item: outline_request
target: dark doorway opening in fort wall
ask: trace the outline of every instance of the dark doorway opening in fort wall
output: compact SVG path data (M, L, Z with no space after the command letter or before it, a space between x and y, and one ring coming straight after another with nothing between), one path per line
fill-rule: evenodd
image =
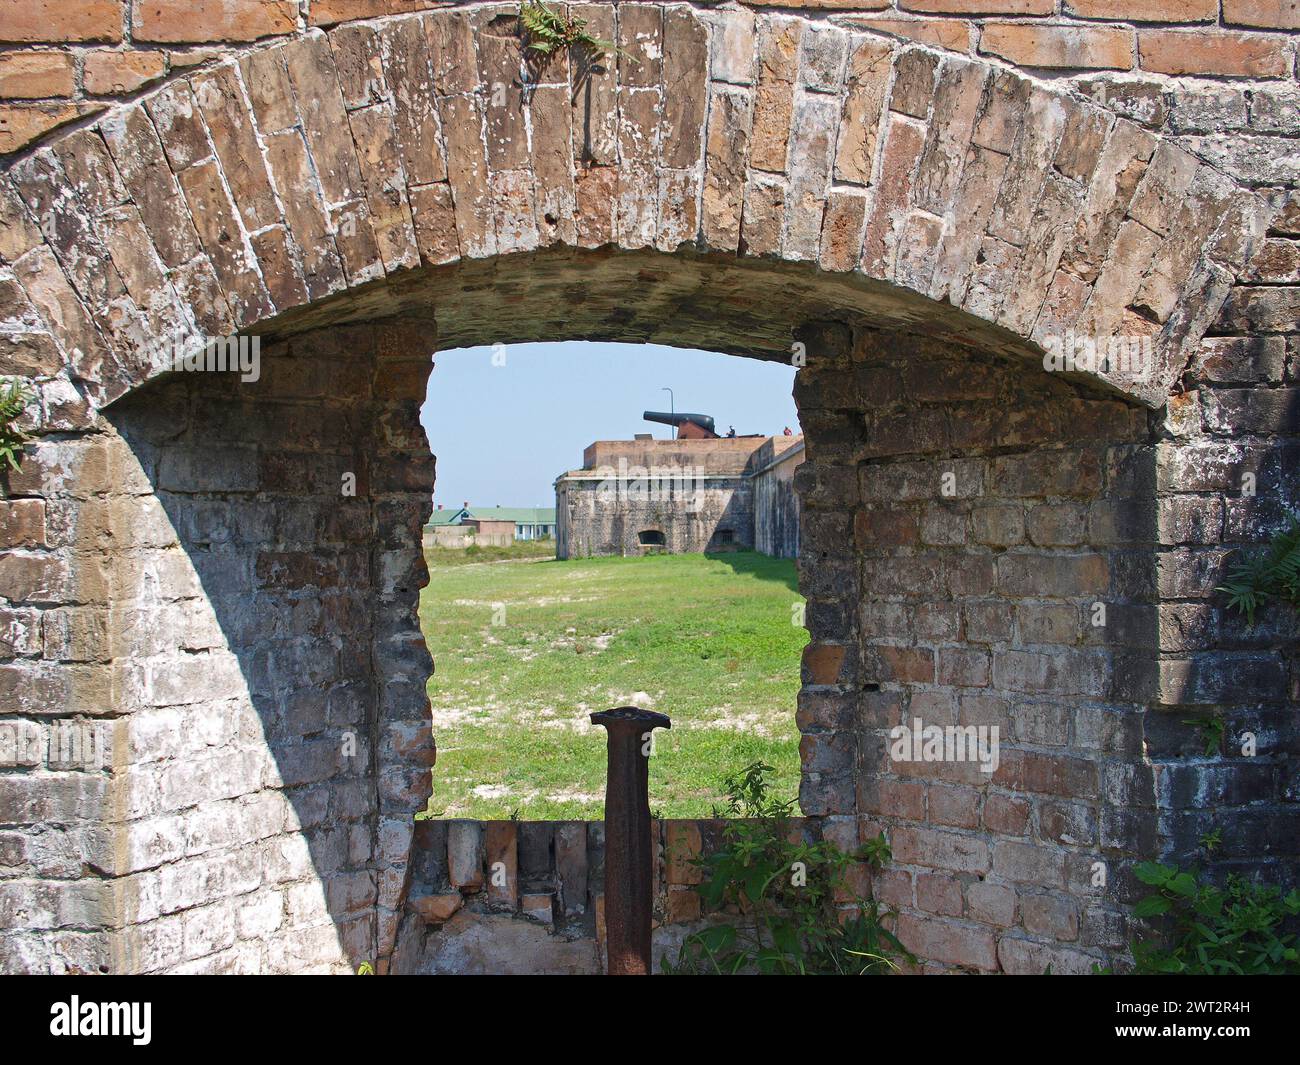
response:
M421 418L438 464L432 510L422 538L430 578L421 595L420 621L435 667L428 688L438 754L426 816L444 819L600 820L604 815L605 735L588 717L611 706L636 705L668 714L674 727L657 737L650 772L650 808L663 818L706 818L725 805L724 778L757 761L769 764L773 793L795 801L800 779L799 737L795 717L802 651L808 640L796 574L799 519L792 475L803 460L803 443L792 393L795 366L650 345L569 342L461 348L437 353Z

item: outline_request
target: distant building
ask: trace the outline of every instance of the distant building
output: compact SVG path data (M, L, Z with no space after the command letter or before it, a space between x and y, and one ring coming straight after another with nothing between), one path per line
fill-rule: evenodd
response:
M632 555L650 552L683 553L746 547L779 557L794 557L798 551L798 501L793 486L793 471L803 459L804 447L802 435L717 437L710 417L699 415L677 415L680 436L674 440L655 440L645 433L631 440L597 441L585 449L582 468L561 474L556 481L557 557L562 559L602 555Z
M507 546L516 540L554 539L556 535L556 518L554 508L471 507L466 503L459 508L447 509L438 504L425 527L424 546L463 547L473 543L483 546Z

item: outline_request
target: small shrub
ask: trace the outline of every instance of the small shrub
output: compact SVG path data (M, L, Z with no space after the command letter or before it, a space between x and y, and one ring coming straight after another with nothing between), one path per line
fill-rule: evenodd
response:
M1135 868L1136 877L1157 890L1140 901L1133 911L1136 917L1162 919L1168 926L1159 940L1134 943L1132 948L1137 974L1236 975L1300 974L1300 961L1295 934L1287 930L1287 923L1300 914L1300 891L1293 890L1284 897L1278 887L1252 883L1236 875L1229 876L1223 887L1200 882L1198 873L1146 861Z
M736 818L725 827L722 848L699 861L705 871L699 894L706 908L733 907L739 914L737 922L714 925L684 939L676 964L664 958L663 971L674 974L853 975L882 974L898 967L895 959L915 960L883 923L888 914L873 900L850 896L854 912L845 919L841 909L849 868L859 861L877 869L889 860L891 852L883 836L848 854L829 842L790 842L794 802L772 799L767 778L775 769L760 761L752 763L725 780L726 815Z

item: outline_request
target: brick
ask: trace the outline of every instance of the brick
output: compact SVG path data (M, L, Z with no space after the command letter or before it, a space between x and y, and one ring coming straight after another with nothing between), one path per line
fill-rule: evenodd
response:
M1039 809L1040 838L1071 846L1090 846L1097 842L1097 817L1090 807L1080 804L1046 803Z
M986 971L995 971L998 967L994 937L988 929L977 926L935 919L922 919L909 914L899 916L897 933L900 940L914 953L924 958L958 966Z
M240 59L241 74L259 130L264 135L286 129L299 122L282 48L271 48L249 53Z
M1286 39L1270 35L1206 29L1186 30L1139 30L1138 39L1139 65L1145 70L1174 76L1197 75L1216 75L1269 78L1286 77L1290 71L1291 57Z
M97 50L87 53L84 63L83 83L87 93L98 95L121 95L133 92L166 74L166 60L162 53L147 51L119 51Z
M967 900L970 918L1003 928L1013 926L1015 919L1016 895L1015 889L1008 885L983 882L977 882L970 885L967 890Z
M976 63L949 57L943 64L924 151L919 166L914 200L917 206L941 217L945 213L956 191L963 161L971 139L987 73Z
M237 218L213 161L183 171L179 177L191 215L198 226L200 238L229 297L237 320L241 324L250 324L273 313L273 307L250 255L245 249Z
M876 670L879 680L903 683L934 683L935 673L934 651L928 648L895 647L884 645L873 648L871 653L876 663Z
M46 546L46 503L42 500L11 500L0 504L0 548L30 548Z
M0 54L0 97L14 99L38 99L50 97L71 96L75 81L75 68L72 54L63 52L10 52Z
M555 835L555 859L558 894L562 912L567 915L580 914L586 912L588 889L588 844L587 827L584 822L567 822L557 825Z
M357 199L363 192L362 182L332 55L327 41L322 37L297 40L284 48L285 63L299 104L303 128L326 199L331 205Z
M698 920L701 915L701 899L698 891L678 889L674 888L669 891L667 898L667 909L666 918L668 923L688 923Z
M1022 922L1026 930L1032 934L1050 937L1058 941L1068 942L1077 939L1079 926L1077 907L1073 900L1059 896L1037 895L1023 895L1021 899Z
M173 171L179 172L210 156L212 151L188 82L181 81L167 86L146 98L145 105L158 133Z
M734 251L738 248L743 207L743 178L748 148L751 106L749 94L739 90L715 90L711 95L703 197L703 236L708 246Z
M846 54L849 43L848 36L840 27L814 23L808 26L801 43L800 58L799 87L812 92L839 93L842 83Z
M1084 18L1123 21L1173 23L1216 21L1218 13L1218 0L1065 0L1065 12Z
M755 94L755 106L750 155L751 165L759 169L775 172L785 172L794 103L794 85L799 71L799 46L804 24L801 20L792 18L764 19L758 22L758 78Z
M1300 8L1291 0L1223 0L1223 21L1227 24L1235 24L1274 29L1300 29Z
M439 925L450 919L463 904L463 896L458 892L448 894L415 896L408 902L412 910L428 924Z
M496 237L491 214L486 161L478 132L480 119L478 104L470 98L450 97L440 102L442 126L447 146L449 180L453 193L460 248L463 255L475 257L493 254L496 250Z
M445 180L446 173L427 36L421 23L414 19L398 21L387 26L381 31L386 79L392 92L397 142L406 179L409 184L418 185Z
M1023 799L1013 798L999 794L990 794L985 801L983 812L984 827L989 831L1000 835L1013 836L1023 836L1027 830L1029 811L1029 803Z
M345 286L343 267L328 230L328 223L312 171L305 143L297 129L265 138L266 156L272 178L281 191L281 201L284 205L286 223L297 247L307 294L315 300Z
M552 924L554 919L554 897L549 893L526 893L520 896L520 911L523 916L543 924Z
M132 36L134 40L161 43L224 41L251 41L266 36L291 33L296 29L298 6L294 0L143 0L133 8Z
M945 232L938 250L929 292L932 299L947 299L956 304L962 303L967 293L970 273L980 249L981 236L992 213L1008 161L1006 156L996 151L973 147L967 155L952 211L955 224Z
M979 810L980 802L979 793L975 788L934 786L929 789L928 796L929 820L936 824L962 828L977 828L979 823Z
M979 50L981 54L998 56L1020 66L1053 68L1129 70L1133 66L1134 32L1122 27L1037 25L1031 24L987 22L980 33Z
M486 822L484 836L485 857L487 868L487 889L489 905L513 911L517 908L519 891L519 865L517 832L515 823L507 821Z
M1077 227L1073 243L1062 252L1061 266L1086 281L1094 280L1115 237L1156 145L1154 137L1130 123L1120 122L1114 126L1094 170L1085 201L1081 225Z
M963 902L961 884L954 877L932 874L922 873L917 875L915 882L917 908L929 913L945 916L961 917L963 912Z
M90 108L81 104L43 104L17 104L0 106L0 154L14 152L32 143L45 134L84 115Z
M865 231L861 267L869 276L893 278L894 270L894 255L900 236L897 225L899 217L910 201L915 172L924 147L924 131L913 120L890 114L882 157L880 176Z
M478 822L456 820L448 824L448 868L451 885L463 891L477 891L484 884L484 852L483 825Z
M280 214L235 68L232 64L195 77L191 82L193 94L201 112L241 218L250 232L279 221Z
M790 180L785 213L785 231L781 246L782 257L787 260L817 260L826 194L830 181L835 134L839 116L839 107L826 98L809 94L802 99L796 109L790 169Z
M972 24L964 20L945 18L936 19L924 18L909 18L905 19L891 18L864 17L854 19L852 25L858 28L877 31L952 51L965 52L970 51L970 39Z
M7 0L0 2L0 40L19 43L40 42L60 43L98 40L116 42L122 40L123 0Z
M883 777L878 777L863 785L863 793L865 801L864 812L913 821L923 821L925 817L926 791L923 783L916 781L904 781Z
M890 92L889 105L890 110L918 119L925 120L934 94L940 60L937 55L917 49L909 49L902 52L894 62L894 82Z
M416 241L422 263L439 265L457 261L460 253L455 221L455 212L450 185L439 183L408 190Z
M868 38L858 43L850 52L843 111L838 139L835 166L835 179L865 185L871 182L877 142L877 132L891 71L891 49L886 43Z
M901 10L938 14L1051 15L1055 9L1054 0L900 0L899 6Z
M992 869L998 877L1016 882L1059 887L1064 886L1064 855L1058 850L1022 843L1006 841L996 841L993 845Z
M349 112L349 120L367 194L371 221L385 271L389 273L418 265L419 257L402 173L397 160L396 133L391 114L386 105L376 105Z
M663 165L676 168L694 167L700 158L703 147L703 127L708 96L708 41L706 27L692 12L666 8L664 15L664 41L663 76L665 85L672 89L666 93L660 132L660 149Z
M673 820L664 823L664 843L667 884L672 885L697 885L703 881L704 869L694 861L702 855L702 839L699 824L693 821Z
M889 834L895 862L906 865L915 865L981 875L989 871L989 856L987 843L979 837L932 829L899 826Z
M378 36L374 28L365 24L345 24L332 31L328 37L345 106L349 110L365 107L385 99L387 92Z

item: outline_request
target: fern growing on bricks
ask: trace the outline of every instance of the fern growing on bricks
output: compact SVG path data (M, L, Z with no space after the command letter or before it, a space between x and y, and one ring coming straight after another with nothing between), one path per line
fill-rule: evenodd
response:
M1273 538L1264 552L1239 559L1229 571L1226 582L1217 589L1228 594L1228 607L1246 615L1249 624L1253 625L1256 611L1272 599L1300 607L1300 517L1292 516L1287 527Z
M23 446L30 436L17 425L17 420L22 414L31 397L24 383L17 379L11 379L6 387L0 391L0 469L7 465L15 471L19 470Z
M546 58L565 48L578 48L584 50L589 60L596 60L608 53L619 54L612 41L601 40L587 31L587 21L574 16L566 17L548 8L542 0L532 0L523 4L520 11L520 20L528 36L527 48Z

